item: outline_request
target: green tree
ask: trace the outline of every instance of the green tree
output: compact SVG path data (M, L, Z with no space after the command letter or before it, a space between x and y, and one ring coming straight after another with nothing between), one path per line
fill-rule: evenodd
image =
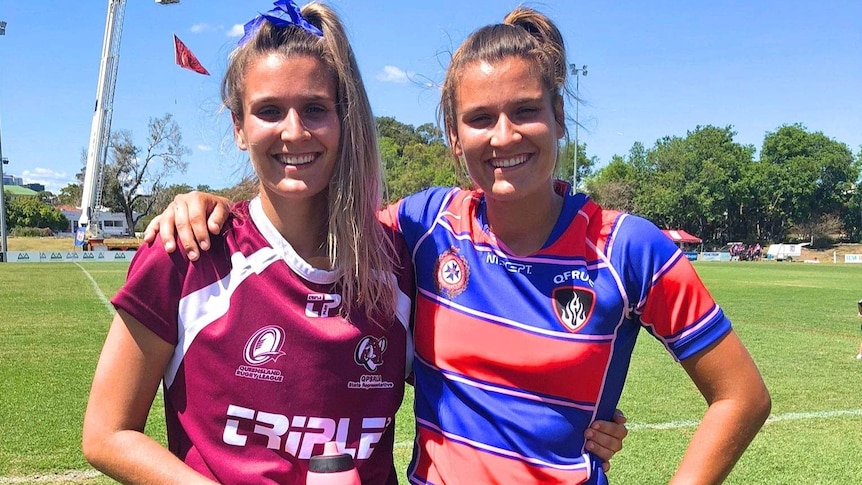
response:
M439 144L443 144L444 142L442 131L433 123L425 123L415 128L414 133L419 142L426 145Z
M378 140L378 148L380 152L382 162L387 175L396 172L401 164L401 149L397 144L395 140L389 137L380 137Z
M840 215L843 227L851 241L862 241L862 182L857 174L855 182L850 190L845 194L849 199L848 203L843 209ZM860 146L855 159L855 165L857 172L862 171L862 146Z
M140 147L136 146L129 131L121 130L112 134L110 148L110 163L105 168L105 175L103 181L103 205L124 213L128 227L135 228L138 220L152 212L161 192L166 188L165 180L175 172L184 173L188 164L182 158L191 151L182 144L182 135L179 127L169 113L160 118L151 118L148 125L148 134L146 146Z
M467 179L452 160L448 148L445 144L442 132L433 124L427 123L415 128L411 125L402 123L390 117L378 117L377 121L378 131L378 145L385 171L386 183L386 200L391 202L407 195L431 186L448 186L465 184Z
M642 184L651 178L654 172L654 167L650 166L647 157L647 151L643 144L635 141L626 157L615 155L607 165L596 172L586 180L586 191L602 205L609 208L637 214L643 214L643 210L638 207L636 197Z
M48 228L54 231L68 230L68 221L59 210L43 202L36 197L24 196L14 196L9 198L7 206L7 224L9 230L16 228Z
M637 189L636 169L621 156L615 155L607 165L598 171L586 181L586 192L603 207L631 213L635 213L634 194Z
M446 146L439 142L428 145L417 143L408 144L403 151L403 156L398 159L389 162L387 178L387 199L391 202L407 195L432 186L451 186L463 183L463 176L459 174Z
M639 184L634 204L642 214L664 227L682 228L711 240L726 240L741 237L745 211L740 202L746 200L744 179L747 167L752 161L754 147L740 145L732 140L736 134L731 127L698 126L684 137L666 137L657 141L655 147L647 152L644 167L654 170Z
M253 176L247 176L240 181L239 183L232 187L214 191L215 194L235 201L251 199L259 193L259 182L257 178ZM201 190L200 185L197 190Z
M57 203L63 205L80 206L82 197L82 182L77 183L71 183L62 188L61 189L57 197Z
M561 180L565 180L571 183L573 182L574 150L574 142L566 141L560 148L558 155L557 166L555 172L555 176ZM582 143L578 145L577 186L580 189L587 179L593 175L593 168L597 162L597 157L588 157L586 149L587 145Z
M400 155L403 153L403 149L409 144L414 143L419 143L423 145L424 141L421 136L417 136L415 128L411 125L402 123L391 117L376 117L378 137L382 138L384 137L392 139L397 147Z
M59 203L58 197L49 191L39 191L36 196L39 200L49 205L53 206Z
M784 238L794 226L802 236L812 241L819 235L817 228L828 220L828 216L838 217L851 204L854 188L859 178L859 161L854 159L852 152L846 144L828 138L821 132L810 133L802 124L783 125L774 132L766 134L760 156L759 169L763 187L759 195L761 199L766 201L766 217L774 235Z

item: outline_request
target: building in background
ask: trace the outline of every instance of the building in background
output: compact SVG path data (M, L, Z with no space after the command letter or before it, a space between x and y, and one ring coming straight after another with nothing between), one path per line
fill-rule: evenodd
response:
M23 186L23 179L19 177L13 175L3 174L3 184L6 186Z
M127 226L127 222L124 214L108 212L103 210L99 215L99 224L103 234L107 237L125 237L134 235L134 231ZM68 232L73 235L76 232L81 213L81 209L74 206L67 205L55 206L64 216L69 221Z

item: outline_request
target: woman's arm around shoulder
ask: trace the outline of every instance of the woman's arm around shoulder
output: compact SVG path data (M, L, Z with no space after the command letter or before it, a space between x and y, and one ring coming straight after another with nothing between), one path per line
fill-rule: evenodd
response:
M188 193L177 195L164 211L150 222L145 230L144 237L145 242L152 243L155 239L156 233L160 235L166 252L171 253L177 248L177 239L190 260L195 262L198 258L200 250L208 250L210 246L210 233L219 234L228 217L233 204L230 199L205 192L193 191Z

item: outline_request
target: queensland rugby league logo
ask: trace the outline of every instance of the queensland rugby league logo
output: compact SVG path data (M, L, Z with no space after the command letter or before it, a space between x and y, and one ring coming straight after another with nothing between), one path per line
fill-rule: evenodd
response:
M284 330L280 327L274 325L262 327L249 338L245 346L244 353L244 359L246 363L252 366L261 366L271 361L275 362L280 357L286 354L281 351L284 344Z
M595 293L591 290L582 288L564 287L559 287L553 290L552 299L556 316L567 330L571 332L576 332L580 330L589 319L593 311L595 302Z
M438 293L448 298L454 298L465 290L469 276L469 268L467 262L459 253L457 248L453 246L441 254L438 259L435 270L436 284Z
M282 350L285 340L285 333L282 327L271 325L260 328L246 342L243 353L243 359L247 365L239 365L234 374L239 377L275 383L283 382L284 377L280 369L263 367L268 363L276 361L285 354Z

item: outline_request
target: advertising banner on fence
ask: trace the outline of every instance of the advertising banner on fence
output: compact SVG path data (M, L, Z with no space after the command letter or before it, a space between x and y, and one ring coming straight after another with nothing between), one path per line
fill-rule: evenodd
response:
M700 255L700 261L731 261L731 256L729 252L701 252Z
M130 262L136 251L23 251L11 251L7 253L7 262L12 263L33 263L56 262Z

